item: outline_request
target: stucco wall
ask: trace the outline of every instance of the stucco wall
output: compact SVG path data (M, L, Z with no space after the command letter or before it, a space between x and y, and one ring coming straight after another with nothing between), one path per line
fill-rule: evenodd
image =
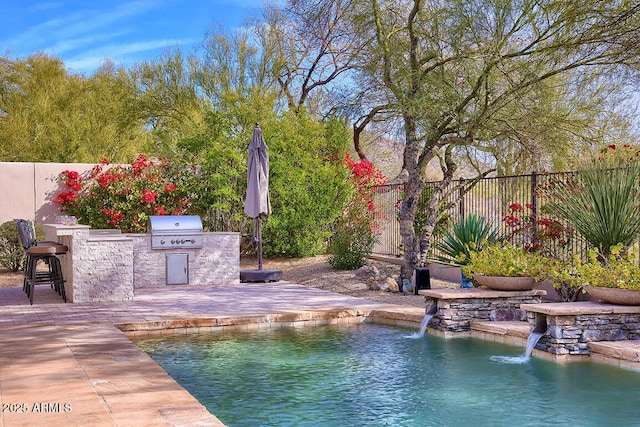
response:
M15 218L21 218L33 220L39 223L54 222L55 216L60 214L58 207L52 203L55 196L63 187L58 181L58 176L65 170L73 170L82 174L92 169L95 164L41 163L7 162L0 162L0 224Z

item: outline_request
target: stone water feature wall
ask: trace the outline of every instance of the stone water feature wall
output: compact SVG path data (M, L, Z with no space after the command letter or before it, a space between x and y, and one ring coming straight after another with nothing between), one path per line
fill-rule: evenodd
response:
M519 307L524 303L540 303L546 292L542 290L520 291L496 291L478 288L465 289L422 290L418 292L426 297L427 311L435 306L435 312L428 326L447 333L455 333L466 332L470 330L471 321L524 321L527 317L526 312Z
M590 302L582 303L546 304L531 306L527 305L523 306L527 313L527 321L531 326L542 320L546 321L547 328L546 332L538 342L536 348L555 355L586 355L590 354L588 346L590 342L609 341L640 340L640 307L630 306L620 306Z

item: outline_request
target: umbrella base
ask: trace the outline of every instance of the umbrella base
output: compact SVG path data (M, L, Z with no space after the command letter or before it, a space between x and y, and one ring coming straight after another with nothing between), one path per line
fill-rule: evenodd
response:
M282 276L282 270L256 269L254 270L240 270L240 282L273 282L281 280Z

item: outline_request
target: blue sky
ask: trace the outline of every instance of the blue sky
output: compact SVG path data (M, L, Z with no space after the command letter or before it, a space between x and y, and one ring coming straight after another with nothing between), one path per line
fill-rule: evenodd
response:
M29 1L19 0L3 0L0 12L0 57L23 59L35 53L41 52L62 59L68 70L89 75L107 59L126 66L156 58L164 51L178 47L184 53L189 53L203 41L206 30L221 23L228 31L241 25L243 20L251 14L258 14L263 0L78 0L74 1L54 0Z

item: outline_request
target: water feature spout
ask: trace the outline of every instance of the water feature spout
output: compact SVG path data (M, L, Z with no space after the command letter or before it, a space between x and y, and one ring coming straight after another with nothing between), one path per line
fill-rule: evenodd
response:
M547 330L546 317L536 318L536 323L534 329L530 333L527 340L526 349L523 355L514 357L508 356L492 356L491 360L502 363L513 364L523 364L528 362L533 351L533 350L538 342L545 334Z
M431 303L431 304L427 306L425 311L425 315L435 315L437 311L437 304L435 303Z
M540 318L536 320L536 324L532 332L540 333L544 334L546 332L547 328L547 323L545 318Z
M429 323L432 318L433 318L437 311L437 304L435 303L431 303L426 307L425 314L420 330L417 336L419 337L423 337L426 332Z
M536 324L534 328L531 332L529 336L527 341L527 345L525 353L525 357L527 360L530 356L537 343L546 332L547 326L546 318L539 318L536 320Z

